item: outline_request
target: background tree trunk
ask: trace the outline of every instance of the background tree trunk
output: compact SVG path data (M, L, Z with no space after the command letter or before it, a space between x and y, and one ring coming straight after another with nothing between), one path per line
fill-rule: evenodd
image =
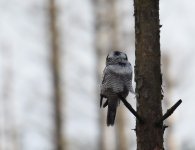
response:
M0 139L0 150L8 150L12 149L16 150L20 149L20 145L21 147L18 137L18 130L16 127L16 120L14 107L13 90L14 73L13 62L13 53L11 49L10 50L10 46L5 43L4 44L2 47L3 51L2 49L3 70L2 79L3 77L2 87L2 95L0 103L0 120L1 118L0 129L1 136Z
M53 76L54 94L54 104L55 130L55 135L54 137L56 148L54 149L59 150L63 150L64 148L63 142L62 125L62 103L61 89L60 82L60 58L59 45L58 40L59 40L57 24L57 9L56 5L55 0L51 0L49 1L49 5L50 11L49 9L50 17L50 24L51 42L51 54L52 64Z
M124 105L123 107L119 107L116 109L118 109L117 111L118 115L117 119L118 117L117 122L117 129L118 133L117 131L118 141L117 140L118 144L118 148L116 149L121 150L127 150L131 149L127 146L129 146L127 142L127 137L125 133L126 133L125 126L125 122L126 124L125 120Z
M163 128L162 124L158 127L155 126L155 122L162 117L162 110L161 101L162 97L161 90L162 78L161 74L160 57L160 38L159 31L160 33L159 27L160 29L159 20L159 0L154 1L152 0L145 1L141 0L134 0L135 22L135 43L136 49L135 54L136 58L135 65L135 73L137 104L137 111L140 116L144 119L145 123L141 125L137 120L136 124L137 146L138 150L163 150Z
M93 2L94 6L95 16L96 20L95 18L95 45L97 61L97 67L98 65L97 74L97 83L101 83L102 77L102 71L105 64L103 63L104 61L104 57L102 56L106 55L106 52L104 51L105 47L104 40L102 40L105 35L106 32L103 32L104 24L105 26L104 17L105 17L104 12L103 14L101 10L100 12L101 5L105 6L105 2L101 0L94 0ZM100 131L98 141L98 149L101 150L106 150L106 131L105 122L106 118L105 114L99 107L99 97L100 87L99 85L97 90L98 94L98 102L99 120L99 129Z
M120 45L121 45L121 36L122 34L119 29L120 22L119 19L119 14L118 16L119 11L116 4L118 0L109 0L111 1L103 0L97 0L99 1L94 1L96 9L96 42L97 56L99 61L98 66L100 66L99 70L102 72L98 71L99 77L97 78L100 78L100 74L102 74L103 67L105 67L105 57L108 53L110 51L117 50L121 51L122 49ZM101 133L100 138L99 147L101 150L112 149L128 150L127 142L127 138L125 132L125 115L123 111L123 110L118 107L116 120L114 128L115 128L113 136L107 135L110 133L106 133L105 127L106 128L105 124L106 120L106 116L101 110L100 115L100 127ZM115 141L112 147L107 140L111 140ZM104 61L104 64L99 63ZM114 139L110 138L114 136ZM107 106L105 109L106 109L107 112Z
M161 56L161 60L162 64L164 64L161 69L163 73L163 88L165 85L166 89L163 89L164 97L163 104L165 108L170 108L171 106L171 94L173 87L175 83L175 82L172 78L170 72L170 57L166 54L162 54ZM170 126L165 134L165 149L170 150L176 150L178 149L176 144L176 140L173 134L173 128L172 128L174 124L174 117L172 116L173 117L168 118L165 123L169 126Z

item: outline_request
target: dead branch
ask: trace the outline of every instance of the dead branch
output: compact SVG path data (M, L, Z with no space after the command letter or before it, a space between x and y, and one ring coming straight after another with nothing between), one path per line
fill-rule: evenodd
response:
M137 119L140 123L144 123L144 121L143 120L133 108L127 101L126 99L119 94L118 96L122 101L127 108Z
M178 102L177 102L169 109L167 111L162 117L162 118L158 120L158 121L154 124L158 126L162 124L160 123L164 123L162 122L169 117L176 109L182 102L181 98Z

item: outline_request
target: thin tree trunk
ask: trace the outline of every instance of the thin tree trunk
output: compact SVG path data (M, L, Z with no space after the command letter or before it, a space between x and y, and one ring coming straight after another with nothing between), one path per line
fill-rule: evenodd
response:
M63 143L62 124L62 102L61 90L60 81L60 62L59 45L58 41L59 35L58 37L57 20L57 10L55 2L55 0L51 0L49 1L49 5L50 11L49 9L50 17L50 24L51 42L51 47L52 53L51 51L52 61L53 78L54 94L54 104L55 122L55 139L56 150L63 150Z
M15 124L15 118L16 118L14 114L15 109L14 108L12 96L13 90L13 55L10 48L6 43L5 45L3 45L2 57L3 59L2 64L3 62L3 71L2 94L2 98L1 102L2 110L2 120L3 122L1 126L0 124L0 128L2 135L0 145L0 149L13 149L18 150L20 145L18 138L17 130Z
M120 40L123 40L121 39L120 38L122 33L120 32L119 27L119 18L116 4L117 0L113 0L111 1L110 2L110 11L106 14L108 15L107 18L110 18L109 23L111 27L111 33L112 31L111 38L112 39L110 39L112 43L111 46L111 50L117 50L121 51ZM123 150L127 150L128 149L127 145L127 141L125 133L125 116L124 111L120 108L116 108L118 109L117 112L116 127L117 133L116 135L117 149Z
M104 42L101 37L106 33L102 32L102 28L105 23L105 22L102 21L104 17L105 16L101 14L100 9L100 5L105 2L103 2L100 0L95 0L93 1L94 7L95 16L96 20L95 25L96 26L95 30L96 38L95 36L96 41L95 45L96 47L97 65L98 66L97 73L97 83L101 83L101 76L104 64L102 62L104 61L103 54L104 54L103 51L105 45L101 42ZM106 150L106 140L105 123L105 114L101 109L100 111L99 106L98 104L99 118L99 128L100 132L98 140L98 149L101 150ZM98 95L98 102L99 100L99 93ZM98 89L97 88L97 92L99 92L99 89ZM99 85L98 87L99 88Z
M116 7L116 4L117 0L109 0L111 1L103 0L97 0L99 1L94 1L96 10L96 42L97 40L96 46L98 59L101 63L102 60L105 64L105 56L104 58L101 56L109 54L108 53L108 51L115 50L121 50L120 42L121 34L122 34L119 29L119 20L118 11ZM124 112L121 110L117 112L117 118L115 129L116 127L117 134L113 134L116 135L114 141L117 141L113 143L114 147L109 145L109 147L106 145L106 141L111 139L109 135L109 139L106 138L105 129L105 122L106 118L104 113L100 113L100 124L101 134L99 144L100 142L100 146L99 146L101 150L104 150L108 148L115 148L117 149L124 150L128 149L127 142L127 138L124 129L125 123L125 119ZM100 62L98 66L102 66Z
M118 142L117 140L118 144L118 148L116 149L121 150L129 150L130 148L128 146L127 141L127 137L125 133L126 133L125 128L125 118L124 107L119 107L117 111L118 115L117 123L117 127L118 135L117 133L118 137Z
M134 0L135 22L135 43L136 49L135 54L136 58L135 65L135 79L136 83L137 105L137 111L140 116L145 120L144 124L140 124L137 120L136 123L137 147L137 150L163 150L163 129L162 122L159 127L155 126L155 122L162 117L162 109L161 102L162 98L161 89L162 80L160 64L160 32L159 27L160 29L159 20L159 0L153 1L155 0L146 0L148 1L140 0Z
M110 21L112 33L111 38L110 40L112 41L111 48L111 50L117 50L121 51L121 43L120 41L124 39L121 39L121 34L122 34L119 29L119 23L120 21L117 9L117 5L116 4L117 0L112 0L111 2L110 0L111 9L108 14L108 15L112 15L109 17L111 18ZM128 150L127 142L127 138L125 132L125 115L123 109L125 107L121 108L120 108L121 106L116 109L118 109L117 112L116 127L117 133L116 135L117 149L122 150Z

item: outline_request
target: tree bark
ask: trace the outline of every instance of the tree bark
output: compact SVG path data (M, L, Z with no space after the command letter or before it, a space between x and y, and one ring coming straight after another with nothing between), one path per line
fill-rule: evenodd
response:
M161 90L162 79L160 61L160 32L159 27L160 29L159 20L159 0L153 1L155 0L146 0L148 1L140 0L134 0L135 29L135 45L136 49L135 54L136 58L135 65L135 75L136 87L137 107L137 111L140 116L144 119L144 123L140 125L139 121L136 121L137 148L137 150L163 150L163 127L162 123L157 128L154 123L162 117L162 110L161 101L162 97Z
M62 125L62 103L61 91L60 80L60 62L59 45L58 40L59 36L58 36L57 19L57 10L55 2L55 0L50 0L49 3L50 22L51 43L51 53L53 77L54 95L54 105L55 129L54 133L55 147L56 150L63 150L64 148L63 142Z

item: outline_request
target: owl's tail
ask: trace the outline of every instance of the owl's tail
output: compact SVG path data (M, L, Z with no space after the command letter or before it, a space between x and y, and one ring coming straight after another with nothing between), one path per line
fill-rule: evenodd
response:
M113 126L115 121L116 112L118 103L118 100L116 99L108 99L108 104L107 119L107 126L111 126L109 125Z

